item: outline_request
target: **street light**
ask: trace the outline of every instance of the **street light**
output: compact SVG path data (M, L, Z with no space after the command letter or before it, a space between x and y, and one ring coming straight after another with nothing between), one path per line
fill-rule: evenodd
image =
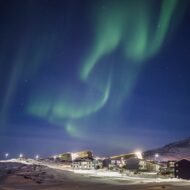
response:
M20 153L19 158L23 158L23 154L21 154Z
M79 157L78 153L71 153L71 155L72 161Z
M5 158L7 159L9 155L9 153L5 153Z
M155 158L158 158L159 156L159 154L157 152L155 155Z
M35 158L37 161L39 159L39 155L36 155Z
M159 163L158 157L159 159L159 154L157 152L155 155L155 161L158 161Z
M139 159L143 159L142 154L142 152L140 151L136 151L135 153L137 158Z
M54 160L56 160L57 156L55 156L57 155L53 156Z

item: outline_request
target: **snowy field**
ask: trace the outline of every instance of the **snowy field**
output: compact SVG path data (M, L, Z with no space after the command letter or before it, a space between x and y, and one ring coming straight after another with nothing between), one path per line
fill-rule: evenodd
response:
M62 165L57 163L44 161L40 161L29 159L26 160L22 159L11 159L13 160L0 161L0 171L2 175L0 175L0 179L3 174L5 179L0 180L0 190L6 190L34 189L38 190L42 189L55 190L59 190L63 189L68 190L84 190L89 189L94 190L107 189L111 190L115 189L122 190L126 189L127 190L154 190L158 189L183 190L190 190L190 180L183 180L172 178L156 178L154 173L148 173L152 177L147 177L130 176L116 172L105 170L74 170L67 166Z
M78 174L82 174L87 176L91 176L103 178L117 179L122 180L130 181L130 182L135 184L148 183L181 183L185 184L190 185L190 180L185 180L174 178L165 178L149 177L151 178L146 177L142 177L128 176L125 174L121 174L117 172L108 171L102 170L71 170L75 173ZM153 172L152 174L154 174Z

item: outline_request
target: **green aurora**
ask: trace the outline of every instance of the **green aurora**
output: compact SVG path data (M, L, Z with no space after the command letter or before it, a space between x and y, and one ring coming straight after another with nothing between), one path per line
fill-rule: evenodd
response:
M175 19L178 13L175 11L178 4L178 0L162 0L160 6L160 10L155 17L154 6L155 2L142 0L138 1L105 1L105 8L93 7L91 18L94 27L93 40L88 52L84 58L79 64L78 79L80 83L86 88L80 98L74 86L70 85L62 94L57 93L53 94L46 92L45 93L39 92L31 96L28 106L26 109L28 113L47 120L51 123L65 127L68 134L77 138L85 138L86 134L85 130L77 124L79 119L83 119L99 111L107 105L111 105L116 109L119 107L124 99L128 98L135 85L135 82L142 67L146 62L149 59L159 52L166 38L172 22L175 22ZM121 50L122 61L113 59L109 64L110 58L118 49ZM96 72L101 69L104 60L107 60L105 73ZM119 94L114 94L114 89L118 89ZM89 99L92 95L96 98ZM121 70L116 73L115 70Z

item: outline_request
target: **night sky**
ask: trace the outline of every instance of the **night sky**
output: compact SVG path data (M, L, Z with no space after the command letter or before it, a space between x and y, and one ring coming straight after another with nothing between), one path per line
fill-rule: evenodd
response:
M182 139L190 136L190 17L190 4L188 0L83 0L28 0L18 1L0 0L0 155L9 152L13 157L21 153L30 156L37 154L44 156L67 151L76 151L84 149L91 149L98 155L109 155L136 150L145 150L158 147L170 142Z

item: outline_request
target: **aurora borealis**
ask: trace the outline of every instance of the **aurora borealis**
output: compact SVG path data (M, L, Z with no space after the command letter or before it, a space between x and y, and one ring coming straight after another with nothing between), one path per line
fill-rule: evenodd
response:
M190 57L188 52L190 48L188 19L189 2L185 0L88 0L54 1L48 0L28 1L2 1L0 22L1 28L0 37L1 41L0 46L0 124L1 146L2 150L13 149L14 145L20 150L27 151L28 147L33 145L32 152L43 150L43 154L50 154L54 151L66 151L84 148L95 149L100 153L110 153L114 151L126 151L138 148L144 149L158 146L173 139L185 137L190 131L188 126L190 110L189 101L190 89L189 85L190 79L188 74Z

